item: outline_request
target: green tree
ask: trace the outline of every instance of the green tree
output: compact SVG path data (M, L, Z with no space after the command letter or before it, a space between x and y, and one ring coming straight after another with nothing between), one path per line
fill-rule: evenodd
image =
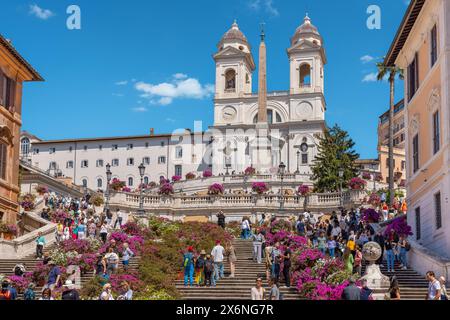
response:
M388 147L389 149L388 153L389 161L389 195L390 193L389 202L390 206L392 207L394 203L394 147L393 143L394 129L393 123L395 102L395 80L397 76L403 81L403 70L402 70L394 65L392 66L388 66L383 62L379 62L375 65L377 65L378 73L377 77L378 81L383 81L387 75L388 79L390 88L390 99L389 122L389 143Z
M355 144L346 131L342 130L337 124L333 128L326 128L323 136L319 137L318 150L318 154L312 167L312 178L315 182L314 186L316 192L336 192L340 190L341 184L343 188L347 187L347 182L352 178L357 176L358 171L353 163L359 158L359 154L356 153L353 148ZM343 177L339 178L339 170L343 169Z

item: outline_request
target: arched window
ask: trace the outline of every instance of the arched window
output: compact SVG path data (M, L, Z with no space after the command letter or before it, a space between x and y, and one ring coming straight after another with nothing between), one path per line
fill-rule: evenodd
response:
M273 110L269 109L268 111L267 109L267 122L270 124L276 123L280 123L282 122L281 115L277 112ZM253 122L255 125L258 121L258 114L256 114L253 120Z
M30 140L27 138L23 138L21 141L21 151L22 155L28 155L30 148Z
M82 185L83 187L87 187L88 183L87 179L83 179L82 181Z
M149 183L149 177L144 177L144 181L143 179L145 185L148 185Z
M134 181L132 177L129 177L128 180L128 186L131 186L129 187L133 186Z
M97 181L97 188L102 188L103 182L101 178L98 178Z
M304 64L300 66L300 87L310 87L311 85L311 68L308 64Z
M235 70L231 69L229 70L227 70L225 74L225 90L228 91L234 92L236 88L236 74Z

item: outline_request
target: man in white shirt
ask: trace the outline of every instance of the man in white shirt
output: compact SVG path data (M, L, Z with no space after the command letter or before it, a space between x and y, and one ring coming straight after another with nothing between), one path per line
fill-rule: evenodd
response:
M441 300L441 287L440 282L436 279L435 274L433 271L429 271L426 273L426 277L429 282L428 293L426 299L427 300Z
M216 241L216 246L212 249L211 254L214 264L214 274L212 278L212 283L214 287L216 283L219 279L224 278L224 267L223 263L225 251L224 247L222 246L221 245L219 240Z
M116 214L116 219L114 224L114 228L115 230L118 223L121 229L122 228L123 214L120 210L121 209L117 209Z

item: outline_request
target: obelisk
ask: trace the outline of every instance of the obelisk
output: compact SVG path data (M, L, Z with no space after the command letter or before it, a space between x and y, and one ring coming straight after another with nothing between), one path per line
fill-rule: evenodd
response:
M256 148L253 152L253 157L256 161L253 162L258 172L267 173L270 169L272 165L270 135L269 126L267 116L267 77L266 56L265 33L262 27L261 37L261 41L259 49L259 68L258 81L259 79L258 88L258 120L256 126Z

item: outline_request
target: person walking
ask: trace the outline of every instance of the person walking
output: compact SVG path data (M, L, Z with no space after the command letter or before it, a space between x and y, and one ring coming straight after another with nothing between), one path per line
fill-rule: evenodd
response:
M335 257L335 253L336 243L335 238L334 236L330 236L328 241L327 244L328 253L330 257L334 259Z
M349 280L349 285L343 290L341 298L344 300L352 301L356 301L361 300L361 289L356 285L356 281L354 277L352 275ZM349 250L347 250L349 256L352 256Z
M251 294L252 300L256 301L265 300L265 290L262 286L262 280L261 278L257 278L256 282L256 286L251 289Z
M387 272L394 272L394 268L395 258L393 248L393 242L388 238L386 238L384 242L384 249L386 257L387 265Z
M356 273L361 277L362 275L362 261L363 257L362 255L361 248L358 246L356 246L356 251L354 259L354 268Z
M439 279L440 284L441 288L441 300L449 300L449 296L446 289L446 281L445 277L441 276Z
M196 260L195 261L195 278L194 280L197 286L202 286L204 282L204 269L206 258L206 252L205 250L201 250L200 254Z
M344 267L345 265L345 270L350 273L353 273L354 260L353 256L349 247L347 246L344 251L343 257Z
M234 278L235 276L235 271L237 259L236 254L236 252L234 247L231 243L226 250L229 263L230 263L230 278Z
M318 243L318 247L319 251L321 251L325 256L326 252L327 244L327 240L324 232L320 232L319 237L317 239Z
M269 300L280 300L280 291L276 279L271 279L270 281L271 287L269 293L268 301Z
M187 287L188 285L188 281L191 287L193 286L194 264L194 258L193 251L194 251L192 246L189 246L183 256L184 279L184 286Z
M427 297L426 295L426 300L441 300L442 289L441 286L440 282L436 279L435 273L432 271L428 271L426 274L426 278L429 283Z
M101 224L100 233L100 237L104 244L105 242L106 244L108 234L107 221L104 221L102 225Z
M290 288L291 284L290 274L291 262L291 258L292 252L288 245L288 243L285 243L285 248L286 248L283 255L283 275L285 282L285 286L288 288Z
M224 278L224 267L223 262L225 253L225 249L224 248L221 244L220 240L216 240L216 246L212 249L211 253L212 259L213 257L214 267L213 284L214 286L217 282L217 281L223 278Z
M117 209L116 212L116 218L113 229L116 229L117 225L118 223L119 225L120 230L122 227L123 217L123 213L119 210L121 209Z
M61 273L60 268L56 265L55 261L51 260L50 260L48 264L50 265L50 271L48 275L48 279L47 281L46 288L48 288L52 290L52 291L58 286L61 279Z
M270 281L273 273L272 270L273 270L272 263L273 265L272 258L272 254L273 248L272 246L268 246L266 247L265 248L265 260L266 278L269 283Z
M276 279L277 283L279 280L280 273L281 267L281 252L279 248L280 247L280 243L278 241L273 248L272 251L271 256L272 254L272 273L271 278L272 278Z
M255 261L259 264L263 263L262 262L261 260L262 258L262 252L261 254L262 245L264 238L260 231L258 231L257 234L252 236L253 238L253 261Z
M123 245L122 258L122 262L124 271L127 271L129 266L129 260L134 256L134 252L129 248L129 244L128 243L124 243Z
M244 239L248 239L248 238L250 231L250 225L248 220L245 216L242 220L241 227L241 238Z
M42 236L42 232L39 232L36 241L36 258L38 259L42 259L44 246L46 243L46 241L43 235Z
M119 263L119 257L117 253L113 251L115 250L114 249L111 245L108 249L108 253L105 255L105 259L107 264L107 273L109 277L117 272Z
M407 268L408 263L407 260L407 252L409 251L410 247L410 245L405 236L400 236L399 243L398 242L399 252L399 256L401 265L399 266L404 270L408 269Z
M211 285L215 286L212 279L213 279L214 268L214 264L211 258L211 255L207 255L206 258L204 266L204 272L205 278L204 285L210 287Z
M225 229L225 219L226 219L225 215L222 210L217 214L218 222L218 226L223 227L221 228Z

